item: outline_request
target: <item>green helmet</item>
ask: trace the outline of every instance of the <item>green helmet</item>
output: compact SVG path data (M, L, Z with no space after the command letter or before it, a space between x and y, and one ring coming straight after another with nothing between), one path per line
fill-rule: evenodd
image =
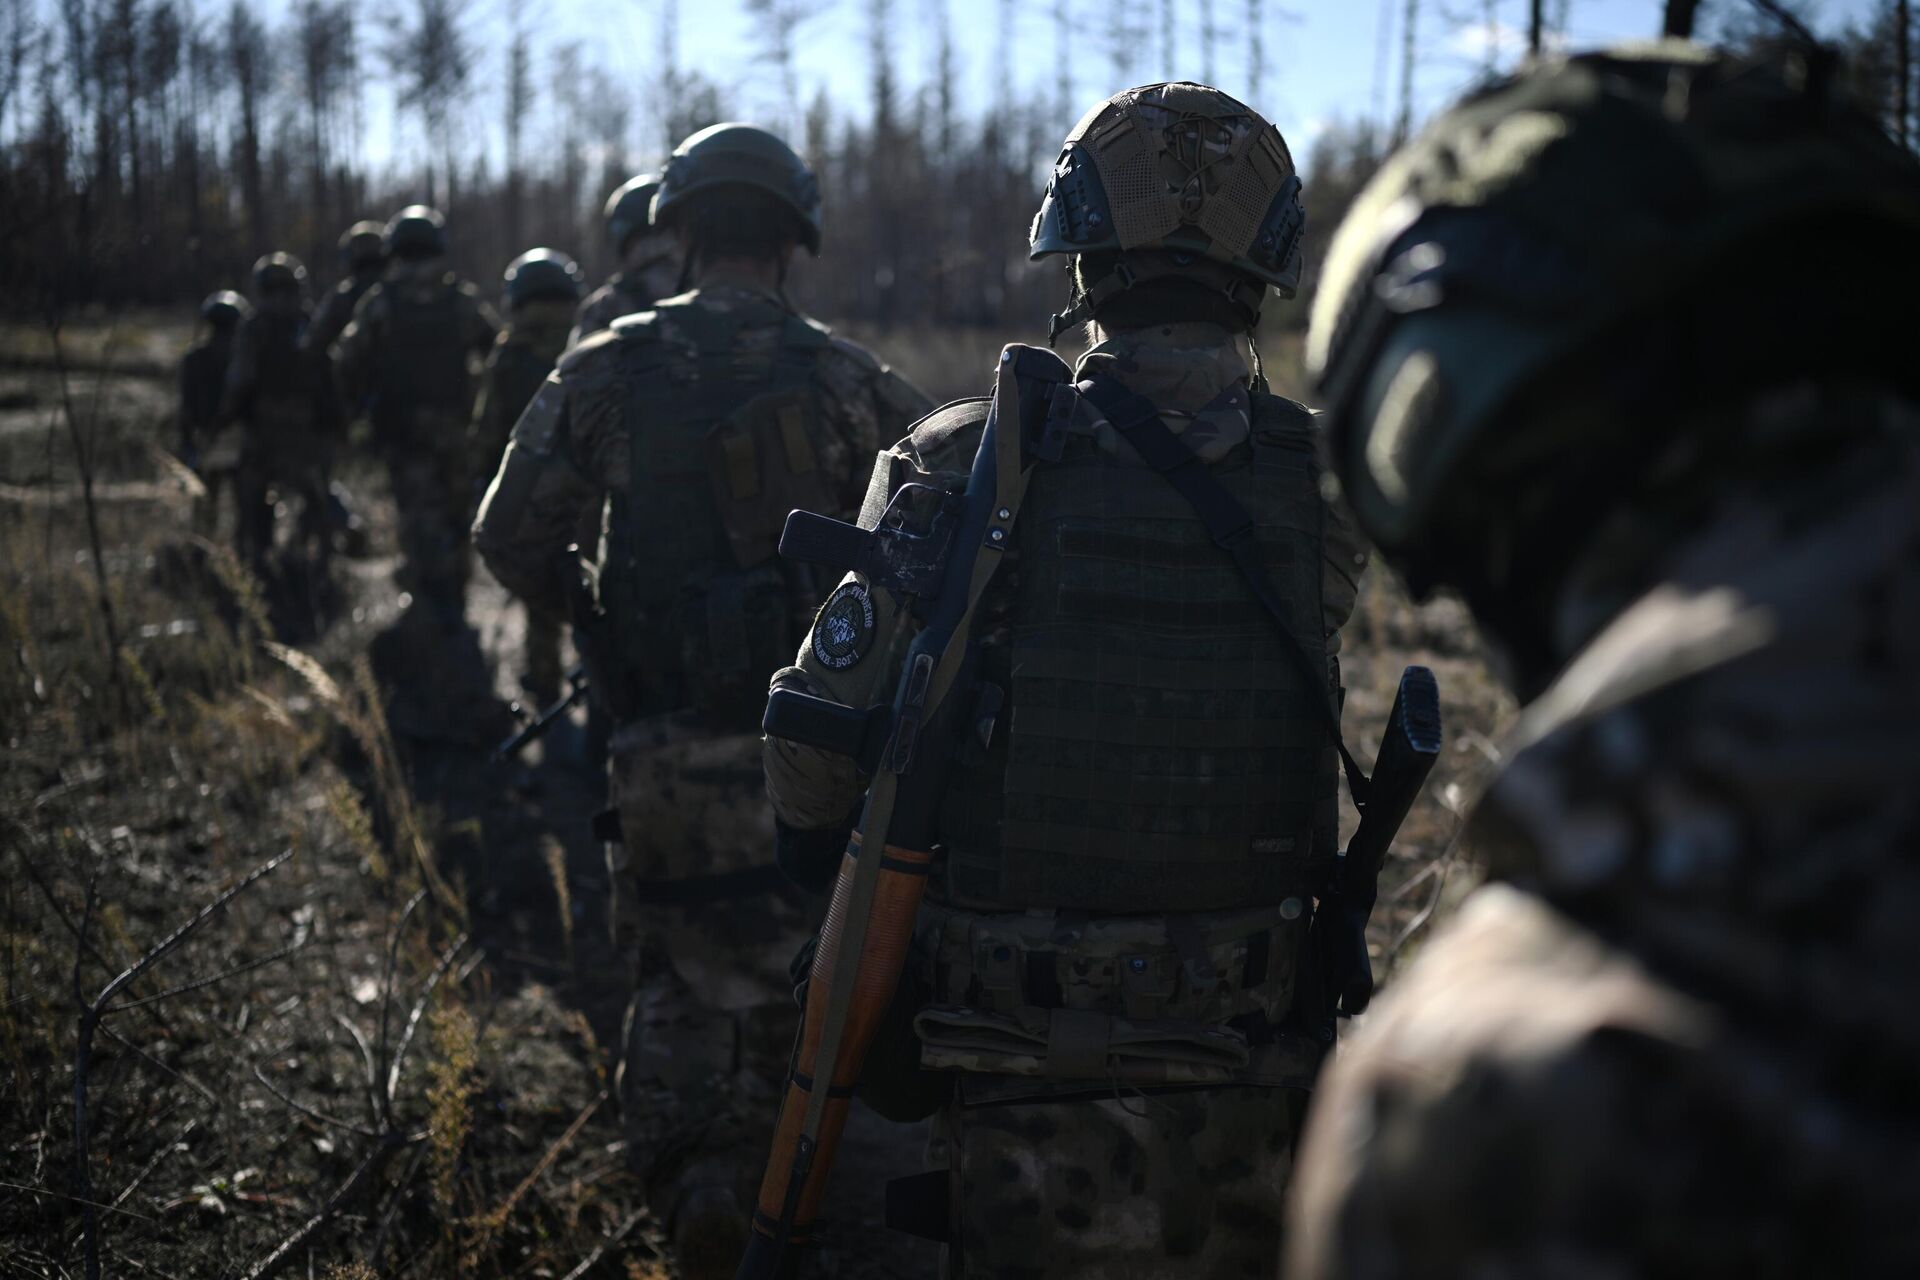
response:
M510 263L504 275L505 298L509 308L517 308L536 299L546 298L577 301L581 293L582 273L575 261L563 253L549 248L535 248L522 254Z
M337 245L341 268L350 272L380 265L384 260L386 252L384 228L377 222L363 220L355 223L340 236Z
M1682 43L1669 42L1542 62L1455 105L1387 163L1360 195L1332 243L1313 309L1306 361L1326 407L1331 458L1362 527L1421 592L1438 582L1501 591L1491 570L1476 584L1474 566L1522 554L1549 576L1658 456L1681 404L1704 405L1848 362L1894 371L1900 330L1840 299L1868 272L1905 272L1920 219L1920 166L1842 95L1824 55L1810 49L1759 65ZM1865 270L1826 266L1849 252ZM1773 305L1796 291L1819 302ZM1507 568L1508 585L1529 575Z
M1031 227L1029 257L1115 253L1119 262L1102 277L1087 281L1072 307L1055 320L1055 330L1089 317L1095 307L1145 279L1182 274L1218 286L1256 318L1268 285L1290 298L1299 284L1304 211L1300 200L1301 184L1284 138L1267 119L1217 89L1193 83L1160 83L1124 91L1100 103L1069 133Z
M385 226L383 236L387 255L402 258L424 258L444 255L447 248L444 216L438 211L425 205L411 205L396 213Z
M250 306L240 294L226 289L209 294L203 301L200 308L200 317L215 329L227 329L235 326L251 312Z
M285 252L277 251L260 257L252 267L253 291L258 298L273 294L298 294L303 292L307 278L306 269L299 259Z
M651 210L653 199L661 184L659 175L642 173L618 187L609 197L604 207L604 218L609 242L617 253L624 253L629 240L636 235L644 233L651 225Z
M783 141L767 130L741 123L719 123L686 138L674 151L661 174L659 188L652 201L651 223L664 226L697 194L725 187L750 187L771 195L796 217L800 240L814 255L819 253L821 234L820 196L817 178L803 160Z

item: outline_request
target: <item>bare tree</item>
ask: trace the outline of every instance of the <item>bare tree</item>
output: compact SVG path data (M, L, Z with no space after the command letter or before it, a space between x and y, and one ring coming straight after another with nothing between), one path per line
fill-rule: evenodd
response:
M450 124L453 108L466 91L473 67L473 54L464 26L467 16L465 0L414 0L410 17L395 19L385 53L399 84L395 102L403 110L417 110L424 128L426 187L429 203L442 199L435 182L435 164L438 159L448 181L447 199L451 200L454 169Z
M524 129L533 110L535 94L532 71L532 51L530 33L517 19L507 48L504 108L506 180L504 222L509 241L516 246L523 243L522 220L524 201Z
M1062 129L1067 128L1077 117L1078 107L1072 73L1073 63L1073 39L1071 5L1070 0L1054 0L1053 7L1054 41L1054 72L1058 79L1059 97L1055 110Z
M265 204L261 140L262 99L270 77L269 48L265 30L244 0L234 0L229 10L226 28L226 54L236 94L239 117L238 161L249 232L249 252L256 254L266 249L268 226Z
M1403 17L1401 82L1399 107L1394 132L1394 143L1404 142L1411 132L1415 70L1417 54L1417 31L1419 0L1406 0Z
M1199 0L1199 16L1202 59L1202 75L1204 82L1211 86L1217 84L1216 65L1216 51L1219 38L1219 29L1215 21L1214 0Z
M26 0L0 0L0 134L4 134L9 107L24 85L28 64L37 52L41 37L40 28Z
M823 10L822 0L746 0L746 12L755 19L756 45L754 61L773 66L780 93L780 101L774 118L781 122L784 131L791 137L794 123L800 118L801 100L796 61L796 50L802 27Z
M1248 61L1247 81L1249 98L1256 106L1260 103L1265 61L1264 36L1264 18L1262 0L1246 0L1246 45Z
M1902 147L1908 146L1910 134L1912 78L1910 0L1896 0L1895 56L1897 81L1894 134Z
M323 228L328 225L328 174L331 160L332 122L339 100L351 88L355 54L350 0L296 0L291 13L293 47L307 126L308 183L315 220L313 252L324 253Z
M1699 0L1665 0L1663 15L1663 35L1676 38L1690 38L1692 34Z

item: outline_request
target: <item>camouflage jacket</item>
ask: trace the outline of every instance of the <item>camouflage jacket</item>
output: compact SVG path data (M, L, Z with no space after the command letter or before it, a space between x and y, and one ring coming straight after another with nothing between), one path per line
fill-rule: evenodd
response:
M337 425L336 403L327 373L301 340L309 319L304 309L297 313L260 309L246 317L237 328L227 372L222 409L223 418L240 422L247 430L249 440L259 445L286 441L286 433L327 434Z
M1246 409L1204 411L1226 386L1248 383L1251 372L1234 336L1220 326L1190 323L1108 338L1083 356L1076 375L1106 374L1162 409L1167 425L1206 461L1218 460L1249 439ZM769 793L783 822L804 830L826 829L840 823L865 790L865 781L846 758L770 737L766 757ZM982 401L976 414L941 416L882 454L863 508L863 521L874 523L892 495L894 477L921 472L963 481L978 445L986 410ZM871 651L892 655L893 662L864 662L841 671L828 671L813 659L811 642L802 646L799 664L775 674L775 687L796 687L855 707L889 699L905 650L905 629L895 635L895 616L883 592L872 597L880 618ZM1329 505L1322 577L1322 602L1328 655L1339 652L1339 633L1352 613L1369 555L1344 508ZM1108 450L1129 448L1084 400L1078 409L1084 427ZM996 611L997 588L981 605L991 620ZM895 469L889 460L898 458L912 465ZM1002 608L996 625L1008 625ZM990 641L989 629L976 633Z
M478 476L491 478L505 450L511 430L567 345L571 310L563 300L536 299L509 316L489 354L476 407L471 445Z
M1661 558L1653 587L1616 610L1521 722L1510 759L1474 815L1469 833L1502 883L1482 890L1380 1003L1325 1075L1301 1162L1291 1274L1303 1276L1831 1276L1920 1274L1920 1124L1910 1086L1920 1075L1920 806L1912 728L1920 714L1920 413L1878 394L1809 392L1764 406L1757 425L1779 432L1797 416L1821 429L1800 438L1850 441L1717 490ZM1571 589L1567 617L1590 612Z
M457 292L456 319L460 347L481 358L490 350L499 329L498 318L472 283L455 278L441 259L392 262L382 280L366 290L353 310L353 317L331 349L335 379L347 407L357 411L368 403L378 390L378 355L390 329L393 297L402 293L424 299L449 286ZM460 407L462 423L470 406Z
M618 272L581 302L576 312L572 331L568 338L568 346L577 345L586 338L606 329L619 317L651 309L658 300L674 292L674 270L667 264L655 262L640 269Z
M378 280L378 276L350 275L338 283L325 297L315 312L304 339L305 345L324 358L349 323L360 300Z
M647 385L628 377L629 347L635 340L675 345L673 333L626 336L616 328L597 334L563 355L554 374L520 419L475 523L475 544L491 571L511 592L546 612L564 613L567 605L565 554L585 511L599 508L607 493L627 489L631 479L631 451L626 414L628 399L646 396ZM863 348L835 338L821 348L819 374L826 430L815 444L819 465L832 477L848 515L857 508L866 475L865 462L883 436L901 430L931 407L924 396ZM765 312L766 322L749 327L743 342L777 343L790 312L784 302L744 284L711 282L680 299L700 307Z
M231 337L214 336L191 348L182 359L179 374L179 424L182 449L189 452L195 450L218 425L233 348Z

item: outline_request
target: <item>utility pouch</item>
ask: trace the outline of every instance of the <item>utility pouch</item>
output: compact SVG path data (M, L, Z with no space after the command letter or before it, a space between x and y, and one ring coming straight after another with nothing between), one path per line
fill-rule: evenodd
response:
M743 570L774 558L789 511L832 511L838 504L809 427L819 419L820 407L811 383L770 391L747 402L711 428L706 439L707 462L715 503L737 563Z
M1246 1034L1231 1026L1167 1019L1136 1021L1079 1009L1024 1009L1011 1014L993 1013L962 1006L934 1005L921 1010L914 1020L923 1065L934 1070L955 1070L1062 1080L1110 1081L1138 1086L1226 1083L1236 1080L1253 1060Z

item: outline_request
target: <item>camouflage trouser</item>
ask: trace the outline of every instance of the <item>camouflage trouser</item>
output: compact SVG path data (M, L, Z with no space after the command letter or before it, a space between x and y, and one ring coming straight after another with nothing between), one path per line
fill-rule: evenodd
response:
M766 1156L766 1143L784 1084L799 1017L788 965L808 932L808 904L797 889L759 885L736 890L712 878L755 871L772 863L772 821L758 776L757 735L717 735L688 718L665 716L621 727L613 736L611 784L624 832L623 862L614 879L620 934L638 969L618 1082L631 1162L645 1180L654 1210L679 1248L684 1275L731 1275Z
M1283 1201L1307 1094L1295 1089L1240 1087L1065 1101L1040 1100L948 1107L935 1128L933 1160L948 1162L950 1196L947 1274L954 1277L1020 1277L1029 1280L1091 1280L1273 1276L1281 1246Z
M331 549L329 511L330 453L315 441L306 447L249 449L242 454L236 477L236 542L241 558L258 567L273 550L275 538L275 507L269 491L277 489L282 497L298 498L300 508L295 535L301 554L323 568L329 561Z
M399 519L399 540L403 561L401 581L422 603L456 617L462 612L470 566L467 491L459 459L449 450L399 453L388 460L390 481Z
M525 664L525 685L536 700L544 706L557 698L562 675L561 662L561 623L551 616L529 608L526 612Z

